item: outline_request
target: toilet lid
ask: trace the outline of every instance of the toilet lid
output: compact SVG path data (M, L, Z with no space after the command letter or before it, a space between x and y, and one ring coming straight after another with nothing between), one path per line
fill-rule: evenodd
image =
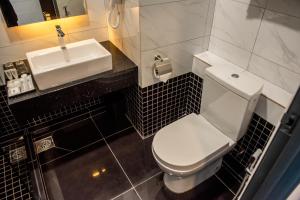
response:
M192 165L199 164L211 159L214 156L227 149L229 145L233 141L208 122L205 118L200 115L197 115L193 113L182 118L163 128L157 132L153 140L153 149L156 155L163 161L171 165L180 167L184 167Z

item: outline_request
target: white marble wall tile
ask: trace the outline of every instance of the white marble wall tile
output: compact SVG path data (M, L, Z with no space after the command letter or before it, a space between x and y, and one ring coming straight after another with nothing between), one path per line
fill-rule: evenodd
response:
M267 6L267 1L269 0L233 0L236 1L243 3L252 5L264 8Z
M216 5L216 0L209 0L209 5L207 17L206 22L206 32L205 34L206 36L211 35L212 29L214 18L215 9Z
M264 9L260 8L231 0L217 0L216 4L215 13L212 31L212 35L223 40L249 51L252 51L258 31L260 23Z
M249 51L243 49L233 45L229 43L219 39L213 36L211 36L210 39L209 47L209 51L227 60L232 63L241 67L245 69L247 68L248 64L251 54Z
M193 59L194 55L202 52L206 50L208 45L209 39L208 37L203 37L197 39L168 46L160 48L153 50L142 52L141 57L141 78L139 83L141 87L146 87L153 84L158 82L153 75L153 67L154 59L155 55L159 54L163 56L171 59L173 70L173 77L192 71Z
M255 112L269 122L275 125L280 121L283 115L286 111L286 109L278 104L274 102L266 97L262 95L261 95L256 107Z
M269 0L267 7L267 9L268 9L284 13L290 15L298 17L300 17L300 1L298 0Z
M257 40L256 45L255 43L254 53L258 55L274 62L282 66L287 68L293 72L300 73L300 19L298 18L276 13L267 10L263 19Z
M76 32L68 34L69 38L70 38L70 42L74 42L78 41L83 40L94 38L95 39L99 42L106 41L108 40L108 32L106 27L102 28L91 29L86 31Z
M55 37L42 37L35 40L30 40L32 41L25 42L18 44L0 48L0 63L4 63L19 60L17 59L22 59L26 58L26 52L42 49L59 45L58 42L56 35ZM66 42L70 42L68 35L67 37L66 35L65 40Z
M138 1L136 0L128 0L124 2L123 17L123 22L121 25L122 32L123 46L123 50L124 54L128 56L131 60L135 62L136 66L140 64L140 40L139 19L139 12Z
M300 82L300 75L293 72L275 63L273 63L265 59L260 57L253 54L251 58L248 70L253 73L274 84L287 91L292 94L294 94L297 90L299 86Z
M208 9L209 4L209 0L186 0L182 1L174 2L163 4L159 4L148 6L140 7L141 47L142 51L149 50L168 45L204 36L206 32L206 20Z
M141 7L144 6L148 5L161 4L173 2L179 1L177 0L139 0L139 4Z

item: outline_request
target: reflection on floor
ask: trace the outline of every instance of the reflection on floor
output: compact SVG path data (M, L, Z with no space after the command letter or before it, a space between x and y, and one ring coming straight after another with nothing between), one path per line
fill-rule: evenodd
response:
M72 119L69 122L56 125L54 128L49 128L35 138L37 140L52 135L55 145L55 147L47 151L40 153L38 157L42 167L44 180L46 186L49 199L64 200L98 199L137 200L141 199L145 200L162 199L181 199L185 200L190 199L233 199L233 194L215 176L201 184L196 188L183 194L177 195L169 191L163 184L162 177L163 175L152 157L151 149L152 137L142 140L138 134L131 125L124 115L113 116L108 114L108 112L104 112L96 115L89 115L80 120Z

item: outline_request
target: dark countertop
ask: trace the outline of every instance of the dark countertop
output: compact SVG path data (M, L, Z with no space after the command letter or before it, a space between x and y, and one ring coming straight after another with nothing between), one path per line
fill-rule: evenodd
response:
M110 81L114 78L120 76L124 75L125 76L129 74L127 73L137 73L137 66L129 59L116 47L110 42L108 41L104 41L106 42L101 42L101 46L102 44L112 55L112 62L113 70L109 71L82 79L65 84L57 87L41 91L37 89L36 91L25 94L11 98L8 99L8 104L11 105L34 98L53 93L56 93L67 88L71 87L75 87L79 85L79 84L86 83L90 81L96 80L100 81L101 80L105 82Z
M137 83L138 77L138 67L129 59L116 47L110 41L100 42L112 55L112 60L113 70L72 82L50 89L41 91L37 89L36 91L25 94L8 99L8 104L18 120L19 116L23 119L36 116L43 113L53 111L63 106L87 100L94 97L98 97L109 93L129 87Z

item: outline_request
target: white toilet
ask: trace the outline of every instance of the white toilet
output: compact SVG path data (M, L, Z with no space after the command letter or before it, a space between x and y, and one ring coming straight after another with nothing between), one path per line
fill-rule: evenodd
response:
M152 151L155 159L160 167L164 172L164 182L167 188L176 193L183 193L193 188L213 175L220 169L222 161L222 157L233 148L236 143L245 133L251 118L260 94L263 84L260 82L251 74L238 68L230 67L208 67L205 72L202 95L201 110L200 115L190 114L172 123L158 131L154 137L152 145Z

